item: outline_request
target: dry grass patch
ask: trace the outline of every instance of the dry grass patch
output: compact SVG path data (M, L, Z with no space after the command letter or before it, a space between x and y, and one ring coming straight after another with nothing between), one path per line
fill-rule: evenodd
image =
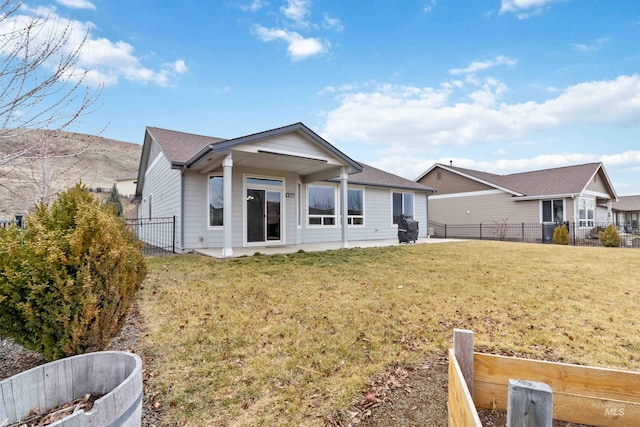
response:
M636 269L638 250L589 248L495 242L459 242L451 244L417 245L218 260L193 255L149 259L149 274L142 292L140 306L148 328L145 344L155 356L153 389L164 402L170 422L192 426L322 425L324 419L362 396L363 388L372 376L390 366L411 364L450 346L453 328L469 328L476 332L476 345L486 351L600 366L640 370L640 319L635 306L640 292Z

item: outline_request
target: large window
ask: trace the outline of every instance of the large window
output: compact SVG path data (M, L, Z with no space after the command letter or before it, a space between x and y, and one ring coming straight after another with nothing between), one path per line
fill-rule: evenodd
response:
M336 225L336 211L335 188L331 186L311 185L308 188L308 217L309 225L332 226Z
M595 217L595 202L593 199L583 198L578 198L578 212L579 226L584 227L593 227L595 223L594 219Z
M348 211L348 225L364 225L364 196L363 198L364 190L362 189L348 189L347 203Z
M564 221L564 207L563 200L542 200L542 222L560 222Z
M212 227L223 226L223 204L224 200L223 196L224 192L223 180L223 176L209 176L209 192L208 196L209 200L209 226Z
M414 198L413 193L405 193L393 192L392 196L393 210L393 224L397 224L401 218L403 216L407 218L413 218L414 214Z

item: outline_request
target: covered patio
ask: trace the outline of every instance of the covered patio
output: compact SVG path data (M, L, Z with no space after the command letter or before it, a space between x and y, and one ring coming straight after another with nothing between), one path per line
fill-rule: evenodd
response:
M251 256L257 253L264 255L289 254L302 251L307 252L319 252L333 250L344 249L343 242L332 242L292 245L286 245L255 247L248 247L234 248L232 258L236 257ZM421 244L433 244L454 242L463 240L457 239L428 238L426 239L419 239L414 243L404 243L400 244L397 239L375 240L353 241L349 242L349 248L366 248ZM206 249L197 249L193 252L203 255L218 258L229 258L229 256L224 256L219 248L208 248Z

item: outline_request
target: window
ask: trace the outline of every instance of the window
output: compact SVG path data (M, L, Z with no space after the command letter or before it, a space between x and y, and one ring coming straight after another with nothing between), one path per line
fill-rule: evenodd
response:
M336 224L336 216L335 187L328 186L310 185L308 188L308 207L309 225L313 225L332 226Z
M223 205L224 200L223 196L224 192L223 180L223 176L209 176L209 192L208 196L209 200L209 227L223 226Z
M560 222L564 221L564 205L563 200L542 200L542 222Z
M413 193L398 193L394 192L392 195L393 211L393 224L397 224L403 215L407 218L413 218L414 202Z
M578 201L578 211L579 227L592 227L595 225L594 216L594 209L595 203L593 199L579 198Z
M348 225L364 225L364 206L363 189L348 189L347 201L348 217Z

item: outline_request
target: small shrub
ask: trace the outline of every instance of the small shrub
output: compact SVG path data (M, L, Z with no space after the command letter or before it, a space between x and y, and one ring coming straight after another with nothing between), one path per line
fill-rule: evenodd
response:
M599 231L599 238L602 245L606 247L619 247L621 242L621 238L617 229L613 224L609 224L604 231Z
M553 244L562 245L569 245L569 233L566 225L562 224L555 228L552 239Z
M114 209L94 199L84 186L79 184L59 195L50 208L43 204L37 206L35 212L27 217L25 231L13 227L0 233L0 336L9 337L25 347L40 352L49 360L104 349L123 325L135 295L146 274L146 263L133 233L127 230L123 220L116 217Z

